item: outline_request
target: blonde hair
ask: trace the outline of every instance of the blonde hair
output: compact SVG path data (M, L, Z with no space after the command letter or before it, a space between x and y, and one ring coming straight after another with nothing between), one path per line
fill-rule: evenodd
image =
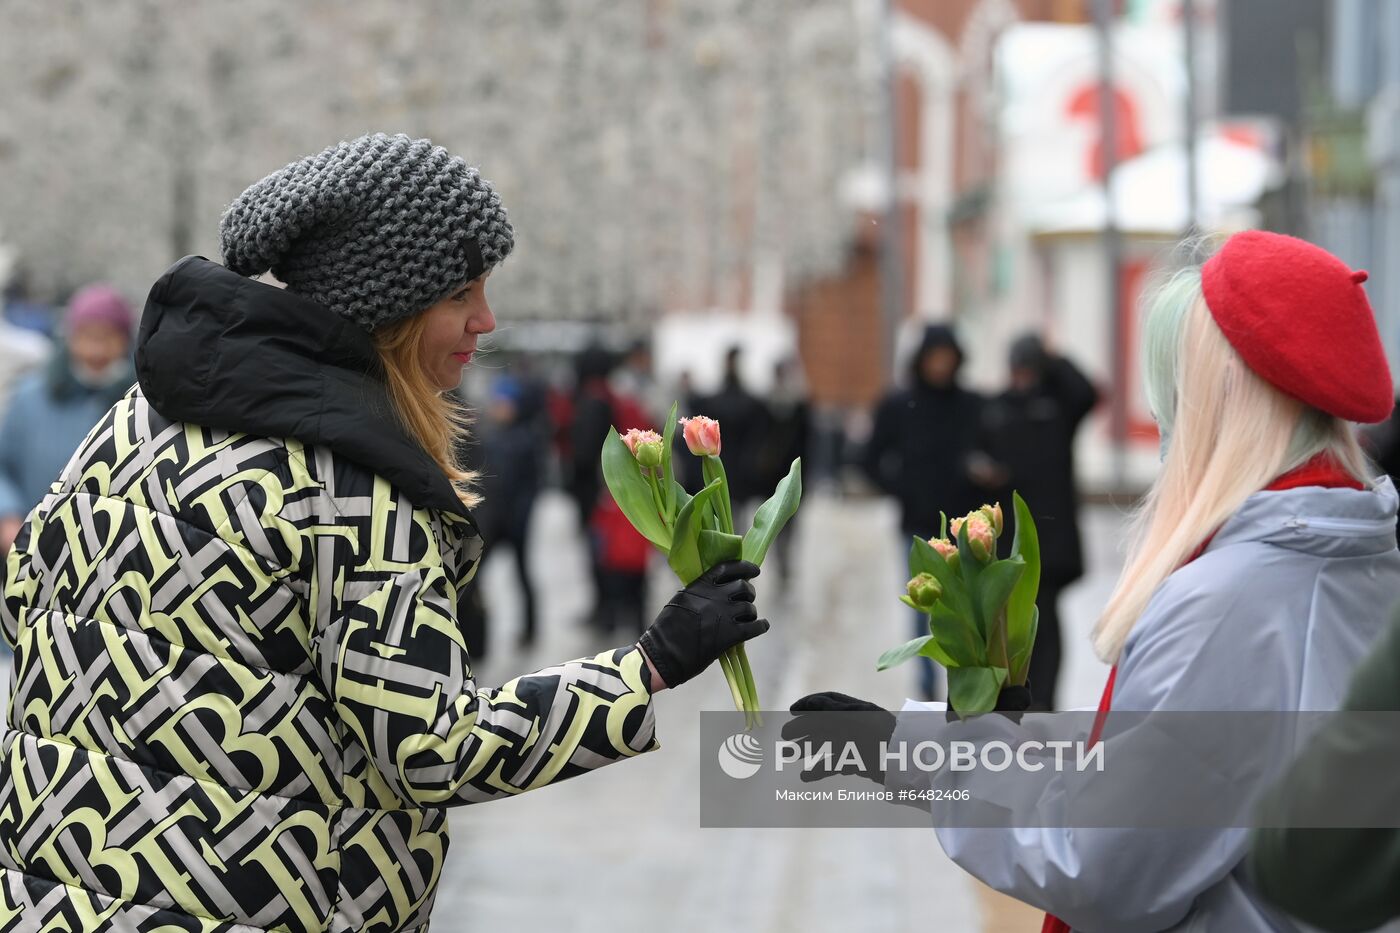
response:
M420 353L421 339L427 324L427 316L420 314L374 330L373 339L385 371L388 393L397 415L410 436L430 455L447 477L464 506L474 509L482 500L475 488L480 474L462 468L459 451L469 439L470 414L453 393L441 391L432 381L422 363Z
M1116 587L1093 632L1093 644L1101 659L1115 664L1128 637L1156 589L1254 493L1321 453L1329 453L1340 468L1363 483L1374 475L1351 424L1320 411L1279 391L1248 368L1220 331L1203 299L1199 266L1177 273L1150 297L1144 324L1144 371L1148 399L1167 444L1162 469L1132 520L1133 545Z

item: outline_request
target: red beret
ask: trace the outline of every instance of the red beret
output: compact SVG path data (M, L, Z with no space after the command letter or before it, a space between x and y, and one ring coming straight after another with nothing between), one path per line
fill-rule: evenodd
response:
M1298 238L1263 231L1249 231L1234 235L1202 268L1202 284L1206 304L1227 340L1255 373L1285 393L1334 416L1352 422L1375 423L1387 420L1394 405L1394 388L1373 312L1362 285L1368 273L1353 270L1326 250Z

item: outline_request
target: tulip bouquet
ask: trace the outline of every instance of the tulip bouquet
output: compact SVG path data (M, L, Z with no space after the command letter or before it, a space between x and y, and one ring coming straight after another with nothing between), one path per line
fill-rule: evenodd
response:
M909 559L910 579L901 601L928 616L930 633L884 653L877 664L882 671L916 656L929 657L947 668L949 706L961 715L992 711L1002 688L1025 684L1038 623L1038 610L1035 605L1040 579L1040 554L1035 523L1019 494L1013 494L1016 527L1009 559L996 559L997 543L1004 527L1001 504L986 506L950 523L945 514L941 536L930 540L915 537Z
M634 429L621 436L612 428L602 450L602 469L611 495L634 528L667 555L669 565L686 586L711 567L724 561L742 559L760 565L774 539L795 513L801 498L800 458L793 461L788 475L780 481L774 494L756 511L752 527L741 536L735 532L733 509L722 459L720 423L704 416L677 420L677 405L672 404L664 434ZM726 652L720 660L737 709L744 710L749 727L758 722L759 705L751 668L742 643ZM671 460L676 427L682 428L689 453L701 458L704 487L692 496L674 477Z

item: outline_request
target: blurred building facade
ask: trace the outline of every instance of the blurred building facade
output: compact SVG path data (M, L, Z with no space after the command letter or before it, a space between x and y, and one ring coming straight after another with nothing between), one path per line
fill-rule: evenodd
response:
M518 230L517 250L492 283L505 348L548 353L653 335L660 381L713 389L725 349L743 342L747 381L762 391L778 360L800 356L816 410L842 432L896 380L924 322L953 321L971 352L967 374L976 388L996 388L1005 377L1005 349L1017 334L1036 329L1085 368L1109 397L1080 436L1088 485L1141 484L1156 465L1157 443L1136 374L1137 299L1180 236L1260 225L1317 238L1355 266L1369 266L1388 347L1400 347L1400 259L1400 2L1362 0L523 0L513 4L280 2L10 0L0 32L0 65L8 92L0 102L0 220L32 291L51 301L92 278L115 279L135 301L171 259L192 251L215 256L222 207L258 175L335 140L378 129L430 136L479 165L500 190ZM1103 160L1098 12L1110 14L1116 163L1110 177ZM1110 278L1105 231L1118 231L1117 276ZM1183 23L1195 21L1190 65Z
M847 167L859 161L867 90L858 82L859 33L851 0L568 0L465 4L453 0L334 2L179 0L15 0L4 5L0 30L0 215L32 290L51 300L93 278L114 279L136 300L171 260L189 252L217 255L217 222L225 205L257 177L334 141L377 130L431 137L480 166L502 194L517 229L517 250L492 285L521 340L577 339L580 329L531 328L528 321L618 322L638 330L668 308L749 307L793 281L841 269L851 233L849 211L833 193Z
M1372 272L1367 285L1391 361L1400 360L1400 5L1379 0L1333 0L1314 40L1321 53L1300 122L1307 162L1307 208L1311 234L1354 265Z

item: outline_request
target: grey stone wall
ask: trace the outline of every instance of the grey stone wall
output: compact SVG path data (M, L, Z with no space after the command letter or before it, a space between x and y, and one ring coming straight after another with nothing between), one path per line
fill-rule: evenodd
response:
M853 223L839 196L840 179L861 160L868 92L858 67L862 40L850 0L237 0L0 0L0 220L36 294L53 299L95 277L113 280L136 300L172 259L190 251L217 256L217 222L224 205L255 178L336 140L376 130L429 136L474 162L498 186L518 231L517 251L493 282L493 299L512 315L642 321L663 307L740 303L756 257L773 257L790 283L840 268Z

